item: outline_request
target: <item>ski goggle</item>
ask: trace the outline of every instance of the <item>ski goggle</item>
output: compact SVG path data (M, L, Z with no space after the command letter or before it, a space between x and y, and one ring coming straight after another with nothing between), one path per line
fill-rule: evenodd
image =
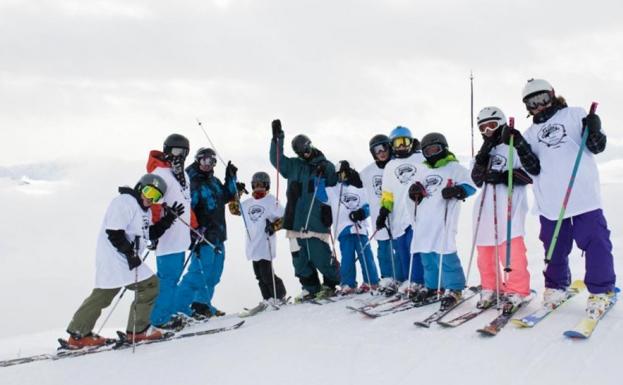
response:
M381 144L379 144L374 146L372 149L372 153L375 155L377 155L382 152L387 152L389 149L387 144L385 143Z
M266 182L258 181L256 181L251 183L252 189L261 188L268 189L268 185L269 186Z
M145 185L141 190L142 195L153 203L157 203L161 200L163 196L162 192L153 186L151 185Z
M431 157L440 154L443 150L443 146L439 144L432 144L423 148L422 152L425 157Z
M217 162L216 157L210 156L206 156L204 157L199 159L198 161L200 165L209 166L215 167L213 166L215 166Z
M483 134L487 134L494 131L499 127L499 123L495 120L491 120L480 124L478 126L479 131Z
M551 93L546 91L546 92L537 93L532 95L527 96L523 101L528 109L535 109L541 106L545 106L552 102L552 97Z
M186 157L188 153L188 149L179 147L174 147L169 150L170 154L174 156L181 156Z
M408 137L398 137L394 139L393 138L392 145L395 149L396 148L403 146L405 147L409 147L412 143L412 139Z

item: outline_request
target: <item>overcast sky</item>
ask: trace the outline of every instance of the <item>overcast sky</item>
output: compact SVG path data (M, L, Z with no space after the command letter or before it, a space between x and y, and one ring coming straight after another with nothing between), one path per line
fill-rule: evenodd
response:
M529 124L519 93L529 77L543 77L571 104L587 108L592 100L600 101L599 113L613 149L623 149L622 119L619 110L623 104L623 2L619 0L593 2L528 0L516 1L365 1L223 0L179 1L0 0L0 121L0 166L78 157L109 156L131 160L144 159L148 150L160 147L167 134L175 131L190 137L193 150L208 144L195 123L200 117L222 155L243 164L252 159L266 162L271 119L281 117L288 140L302 131L333 160L354 159L357 166L370 161L366 142L375 133L387 133L398 124L408 126L419 139L430 130L447 134L452 149L461 154L470 153L469 73L474 70L475 112L487 105L499 105L524 130Z

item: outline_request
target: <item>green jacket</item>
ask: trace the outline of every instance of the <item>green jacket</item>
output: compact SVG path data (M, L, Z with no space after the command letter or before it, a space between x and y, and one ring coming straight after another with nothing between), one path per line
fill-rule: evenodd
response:
M279 172L288 182L286 191L287 201L284 219L284 229L298 231L310 231L320 233L330 233L330 226L325 226L321 220L321 209L322 203L314 197L316 177L319 173L327 187L337 185L337 176L334 165L326 159L320 150L314 149L310 159L292 158L285 156L283 150L283 135L279 140L279 161L277 162L277 147L274 140L271 140L270 155L270 161L277 169L277 163ZM310 213L311 202L313 201L313 206ZM306 229L308 213L309 221Z

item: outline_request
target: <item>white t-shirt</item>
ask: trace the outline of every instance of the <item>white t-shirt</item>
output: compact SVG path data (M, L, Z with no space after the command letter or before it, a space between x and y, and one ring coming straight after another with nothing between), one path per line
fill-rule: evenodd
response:
M118 251L109 240L106 230L124 230L128 241L134 243L138 235L139 239L138 255L141 256L147 244L149 237L149 227L151 223L151 210L143 211L134 197L128 194L121 194L113 199L106 212L98 237L96 249L96 268L95 287L103 289L118 288L135 283L135 270L129 270L126 256ZM143 262L138 268L138 282L142 281L152 276L154 272Z
M370 208L370 219L372 224L375 224L379 213L382 188L383 169L379 167L374 161L360 172L360 177L367 195ZM376 233L375 238L377 240L389 240L389 235L385 227Z
M369 217L362 221L358 221L358 228L355 228L354 223L349 217L350 213L359 209L368 203L366 192L363 188L359 188L339 182L337 185L326 189L331 207L333 219L333 226L332 230L337 237L348 227L350 227L349 233L354 234L366 235L367 237L370 228ZM340 195L341 188L341 197Z
M409 200L408 193L409 187L412 185L420 171L427 167L423 164L424 158L420 152L411 155L407 158L395 158L387 163L383 172L382 187L383 191L392 193L394 201L393 209L389 217L391 224L392 235L394 239L400 237L410 225L413 225L413 201Z
M270 250L268 246L267 235L265 231L266 223L266 219L272 222L284 216L284 209L282 205L277 202L274 196L269 194L259 200L252 197L247 199L241 203L241 214L244 213L247 223L249 233L246 237L246 251L247 259L252 261L269 260L276 258L276 237L274 233L270 238ZM270 252L272 250L272 258Z
M426 253L433 252L447 254L457 251L455 240L461 201L454 199L444 200L440 191L448 185L448 180L452 179L453 185L467 184L475 188L469 174L468 170L458 162L450 162L444 167L432 169L423 164L420 168L420 172L417 173L416 180L423 184L427 191L427 195L418 206L415 222L415 229L411 245L411 253ZM447 229L445 246L441 246L444 236L444 229ZM443 218L448 207L445 223ZM414 203L409 199L413 208Z
M190 225L191 217L191 208L190 179L185 172L186 183L186 187L182 188L181 184L178 182L170 168L157 167L151 173L161 176L165 181L167 186L167 190L163 198L162 202L167 204L170 208L175 201L184 205L184 212L181 217L186 223ZM190 230L186 224L179 220L175 220L172 225L159 239L157 246L156 253L158 256L182 252L186 251L190 245Z
M507 193L508 189L505 184L499 184L497 185L487 185L485 190L485 185L480 189L480 193L474 205L473 212L473 225L472 230L476 232L476 224L481 203L484 195L484 203L482 209L481 218L477 236L476 244L480 246L493 246L496 244L495 239L495 233L493 203L494 187L496 194L496 209L497 215L498 245L506 241L507 221L507 210L508 204ZM511 238L525 235L525 219L528 208L526 193L526 186L520 186L513 184ZM505 144L500 144L493 148L490 153L491 165L491 170L500 171L502 172L508 169L508 154L509 146ZM515 149L513 149L514 153L513 158L513 168L521 168L521 163Z
M579 148L581 143L582 125L582 120L587 114L582 108L569 107L560 110L545 123L533 124L526 130L524 137L531 146L532 150L540 160L541 170L539 175L534 178L533 190L539 213L550 220L557 220L568 185ZM593 154L585 148L576 177L572 192L565 213L565 218L567 218L598 209L602 207L598 169Z

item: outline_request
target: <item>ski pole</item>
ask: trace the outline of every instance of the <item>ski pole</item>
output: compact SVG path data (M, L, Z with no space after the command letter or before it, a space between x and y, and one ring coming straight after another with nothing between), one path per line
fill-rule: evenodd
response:
M588 135L588 126L583 126L583 132L580 146L577 153L574 165L567 189L562 204L551 242L548 249L545 260L545 270L552 257L558 238L561 226L568 203L579 167L586 143ZM596 102L592 102L589 113L595 113L598 103Z
M364 248L369 246L371 242L374 238L379 230L377 228L367 240L363 247L365 247Z
M175 213L174 214L179 221L189 228L191 232L192 232L197 236L199 240L205 243L211 247L216 251L220 249L204 237L204 235L199 232L195 229L180 216Z
M315 183L315 185L311 202L306 218L304 229L302 229L302 232L308 232L308 227L311 215L312 210L315 202L317 192L320 181L318 179L318 183ZM329 231L331 233L330 228Z
M494 231L495 250L494 254L495 262L494 264L496 273L496 306L499 311L500 307L500 284L499 269L500 265L499 256L499 248L498 227L497 204L497 186L492 184L493 192L493 197Z
M449 199L445 201L444 218L444 226L442 240L442 244L440 249L441 251L439 256L438 273L437 298L437 299L441 299L441 289L442 273L444 253L446 248L447 237L448 231L448 223ZM452 179L448 179L447 187L452 187L453 183Z
M278 309L280 308L277 305L276 283L274 270L273 265L273 258L274 260L273 254L270 236L269 233L266 233L266 237L267 241L268 249L270 256L271 275L272 277L273 295L274 303L272 304L273 308Z
M474 123L473 115L474 107L473 109L474 104L473 85L473 72L470 71L470 102L471 100L470 107L470 115L471 137L471 155L473 160L475 152L474 149L474 126L473 121Z
M511 264L511 231L512 225L513 181L514 157L514 134L510 135L509 143L507 169L508 174L507 187L507 218L506 241L506 258L504 271L505 273L504 281L507 282L508 278L508 274L512 270L510 266ZM514 127L514 118L509 116L509 126L512 130Z
M280 172L280 147L279 138L277 137L275 138L276 144L276 196L276 206L278 206L279 202Z
M359 223L355 222L353 226L355 227L357 239L360 247L361 254L361 258L363 261L364 272L367 278L368 284L369 286L370 284L370 294L373 295L372 285L366 258L365 251L362 244L360 236L359 227Z
M120 301L123 297L126 291L128 290L127 287L124 287L120 294L115 303L102 323L99 328L96 334L100 334L102 330L107 323ZM145 248L144 253L141 259L142 262L144 262L148 256L150 251L152 251L148 248Z
M397 273L395 264L394 239L391 230L391 222L389 216L388 216L386 220L387 224L386 228L390 239L390 257L391 263L394 282L396 284L398 281L397 277Z
M413 253L412 255L410 250L409 253L409 261L408 278L407 276L408 282L408 289L410 292L411 288L412 282L411 278L412 274L414 259L415 259ZM413 220L414 225L413 230L412 229L413 233L411 244L413 244L413 237L414 239L416 235L415 232L415 221L417 213L418 203L419 202L415 201L414 214L414 222Z
M478 212L475 229L473 234L473 238L472 242L468 267L466 278L466 283L470 284L469 283L469 279L476 247L478 233L486 195L488 184L485 183L483 189L479 206Z
M132 346L132 353L135 354L136 341L135 336L136 338L136 319L137 313L138 291L138 265L135 269L135 276L134 287L135 297L133 305L133 315ZM140 238L140 236L135 236L135 253L138 254Z

